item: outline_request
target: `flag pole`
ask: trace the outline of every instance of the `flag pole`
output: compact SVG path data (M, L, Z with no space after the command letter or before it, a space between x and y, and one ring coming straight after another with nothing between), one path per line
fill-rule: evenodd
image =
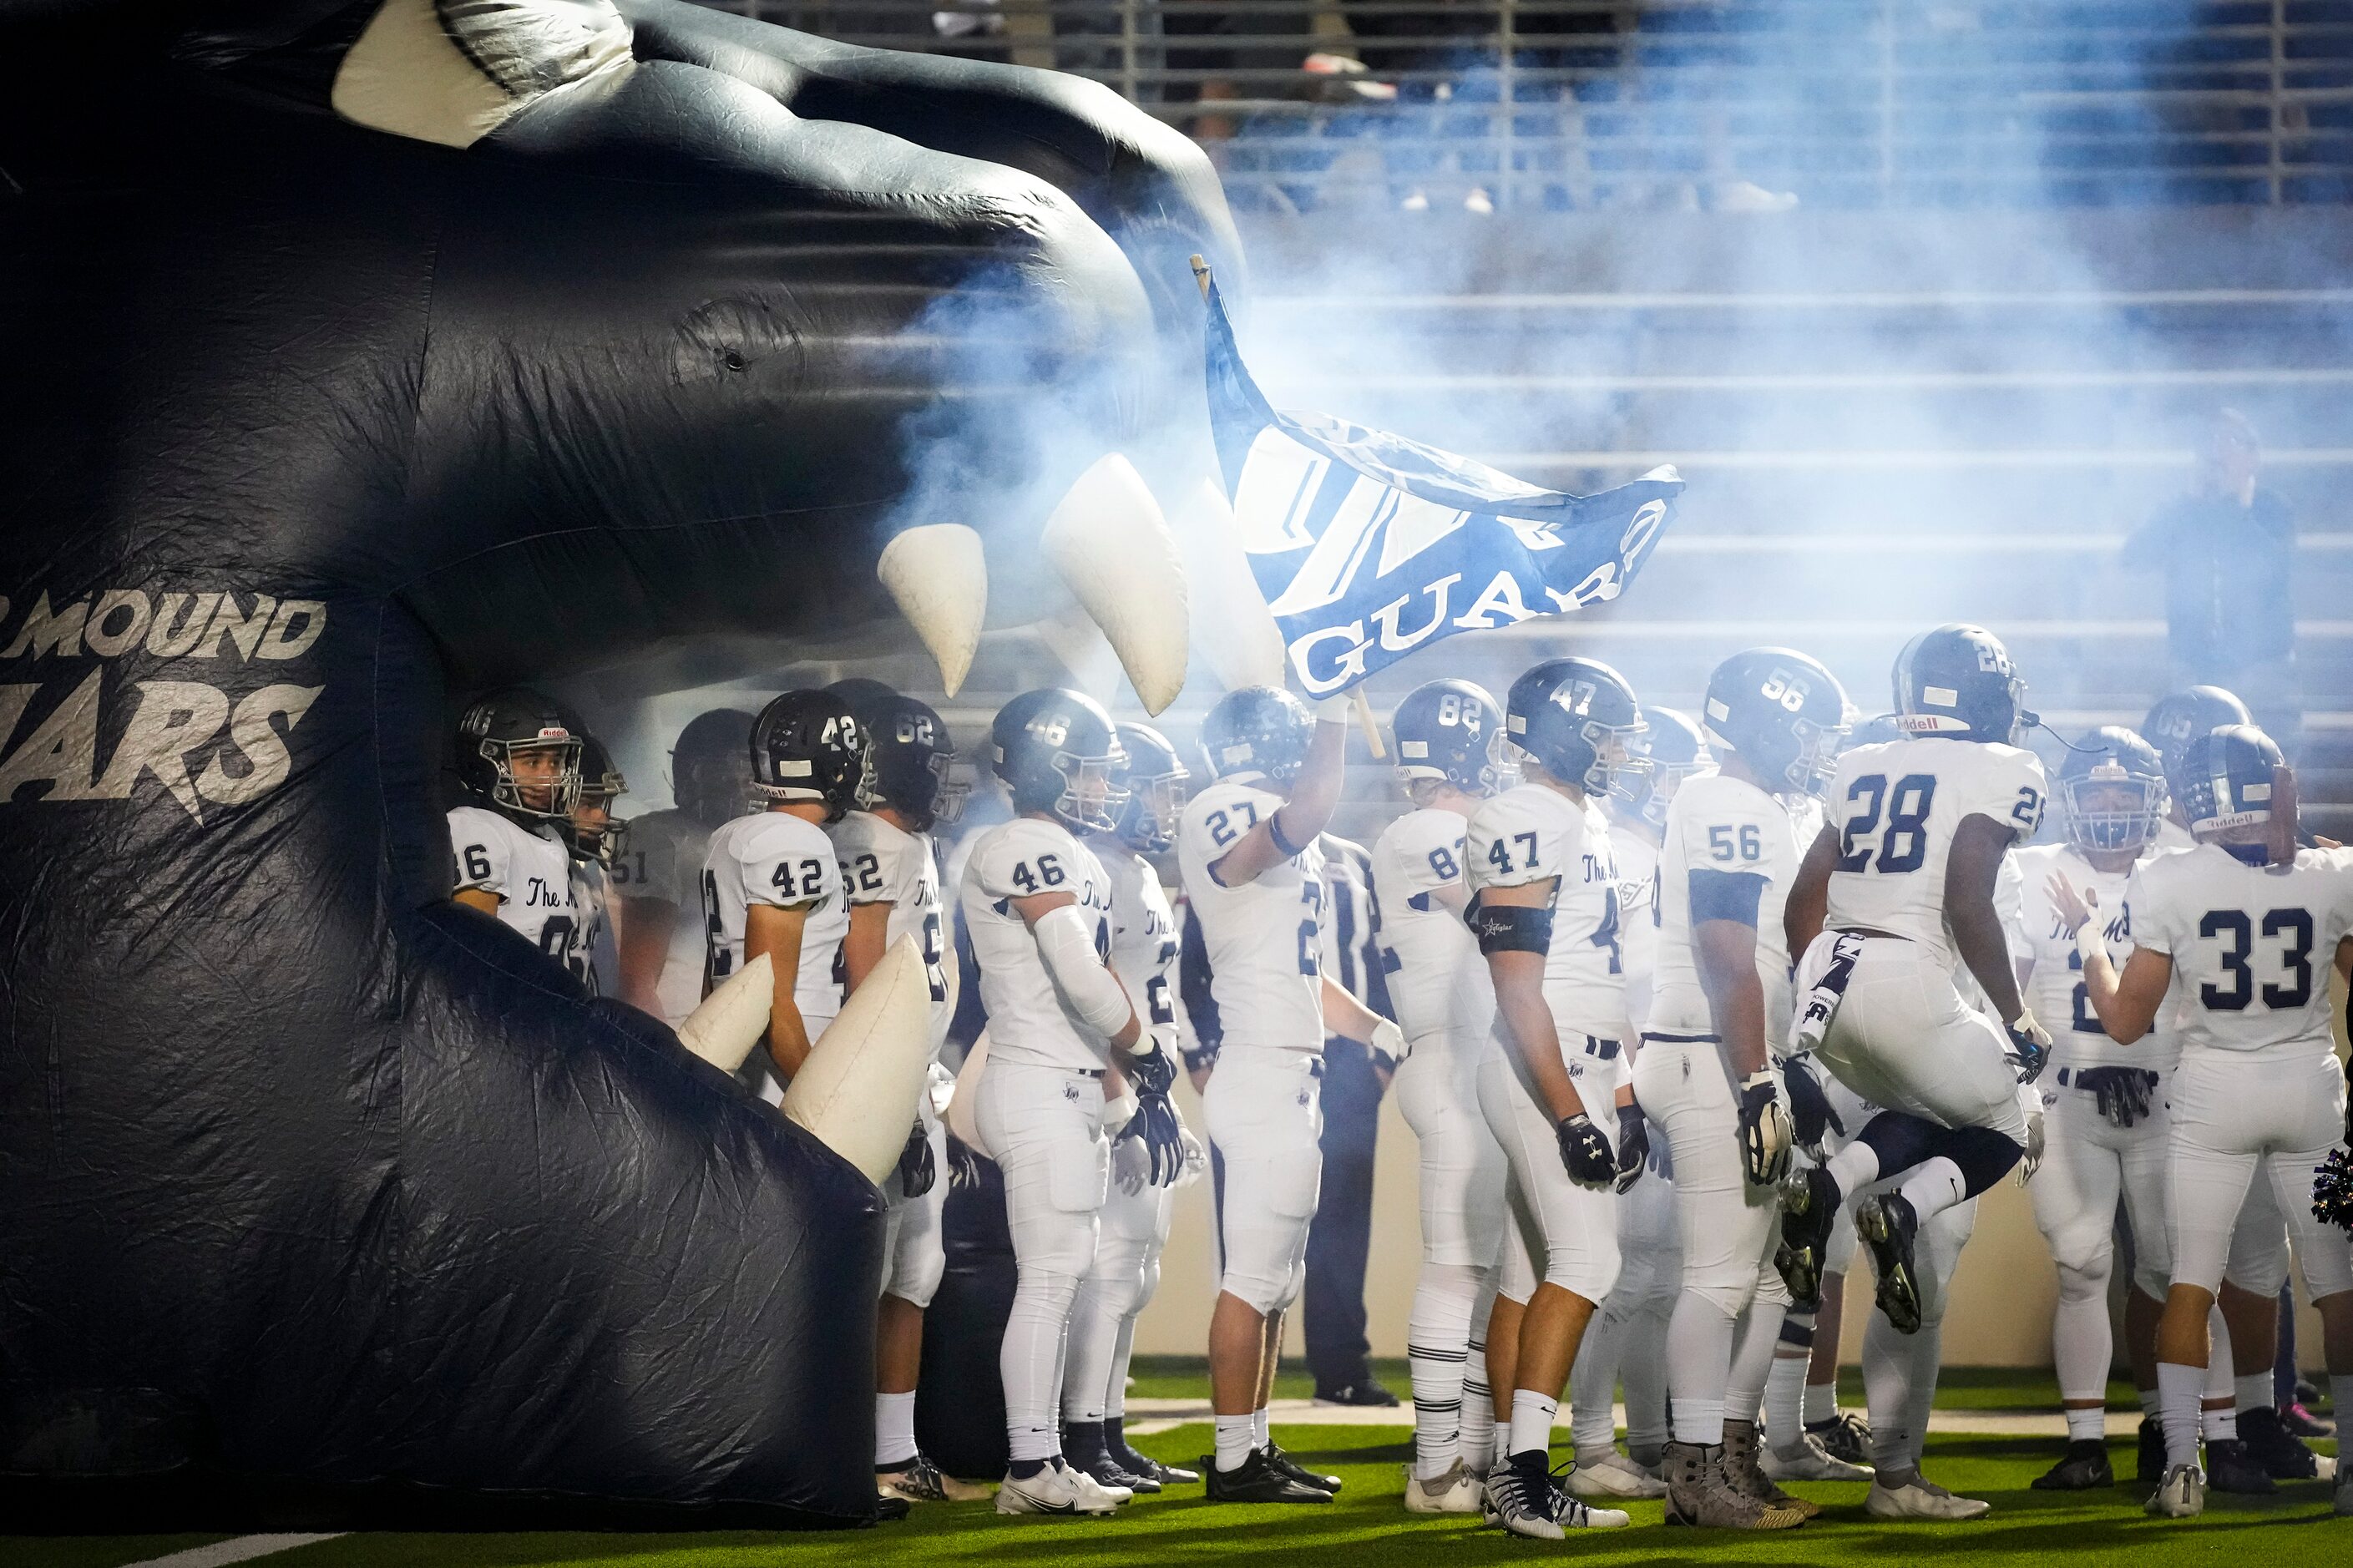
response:
M1352 709L1374 761L1387 761L1388 755L1376 717L1360 685L1349 691ZM1209 299L1212 279L1211 269L1203 254L1196 253L1189 257L1189 265L1205 306Z

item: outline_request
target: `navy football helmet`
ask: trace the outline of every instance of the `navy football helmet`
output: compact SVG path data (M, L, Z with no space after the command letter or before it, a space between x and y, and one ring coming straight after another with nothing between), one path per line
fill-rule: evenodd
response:
M705 827L716 827L746 809L751 795L747 752L754 716L740 710L712 710L697 716L680 731L671 752L672 794L679 809Z
M953 824L960 815L968 786L954 778L955 745L944 720L930 705L871 680L855 679L837 682L826 689L846 700L858 720L867 745L864 777L856 803L860 809L892 808L906 818L912 830L924 833L938 824Z
M1126 761L1113 721L1101 705L1082 693L1065 689L1042 689L1018 695L997 711L991 727L991 761L995 772L1008 787L1017 813L1048 812L1076 832L1112 832L1126 801L1113 780Z
M1485 689L1465 680L1448 679L1428 682L1405 695L1392 714L1391 726L1396 776L1409 787L1420 781L1443 781L1472 795L1491 794L1503 784L1498 742L1504 732L1504 712Z
M1828 782L1847 731L1845 692L1825 666L1809 656L1786 648L1759 647L1736 654L1720 664L1710 677L1703 710L1707 737L1736 752L1774 790L1817 795Z
M1653 826L1662 827L1667 808L1683 780L1715 765L1700 725L1688 715L1672 708L1653 707L1642 710L1648 727L1631 744L1634 764L1620 772L1613 780L1612 796Z
M2180 764L2180 800L2190 832L2200 837L2237 827L2267 824L2271 818L2275 770L2285 763L2280 748L2259 728L2247 724L2220 726L2190 742Z
M2159 753L2132 730L2107 725L2084 737L2062 761L2056 787L2067 839L2078 848L2097 851L2137 850L2153 839L2168 806L2168 784ZM2137 797L2128 807L2096 802L2119 798L2129 791Z
M2165 696L2149 709L2138 733L2158 752L2166 777L2179 797L2179 782L2181 762L2192 743L2220 727L2253 724L2251 710L2234 693L2214 685L2200 685Z
M1276 786L1288 786L1303 765L1314 727L1314 720L1300 699L1279 687L1258 685L1237 689L1221 697L1201 721L1200 739L1212 775L1220 779L1256 776Z
M767 704L754 721L750 743L754 793L773 802L823 804L828 823L839 820L857 802L865 776L866 737L847 702L828 690L808 689L785 692Z
M1937 627L1915 637L1895 661L1893 681L1898 724L1907 734L2014 744L2022 731L2040 721L2023 707L2025 687L2001 642L1983 627L1956 623Z
M540 692L520 686L491 692L467 708L458 726L457 769L459 783L468 794L494 809L529 822L569 818L581 789L582 736L558 704ZM528 778L517 778L516 763L529 753Z
M592 735L582 734L581 788L568 831L575 858L610 866L619 852L628 825L611 815L612 801L627 792L627 781L612 761L605 746ZM586 826L580 821L581 813L600 810L605 814L601 821Z
M1160 855L1172 847L1187 794L1185 786L1191 776L1172 744L1157 729L1142 723L1121 721L1114 728L1125 762L1113 774L1114 786L1124 792L1124 805L1116 817L1115 835L1130 848L1145 855Z
M1522 674L1510 688L1505 705L1505 729L1511 743L1534 760L1556 780L1581 785L1589 797L1606 796L1620 768L1641 765L1633 754L1646 726L1637 698L1626 679L1608 665L1577 657L1543 661ZM1609 743L1614 737L1622 755L1611 757Z

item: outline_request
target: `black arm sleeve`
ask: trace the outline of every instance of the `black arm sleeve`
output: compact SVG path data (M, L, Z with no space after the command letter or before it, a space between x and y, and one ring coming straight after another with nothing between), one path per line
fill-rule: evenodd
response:
M1707 921L1733 921L1755 930L1758 925L1759 907L1767 879L1757 873L1720 871L1704 868L1692 870L1688 876L1690 919L1694 928Z

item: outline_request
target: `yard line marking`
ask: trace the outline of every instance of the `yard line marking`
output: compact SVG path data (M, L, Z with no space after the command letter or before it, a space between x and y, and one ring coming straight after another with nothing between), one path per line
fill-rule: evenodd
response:
M242 1536L129 1564L124 1568L221 1568L312 1543L339 1538L346 1532L320 1533L265 1533Z

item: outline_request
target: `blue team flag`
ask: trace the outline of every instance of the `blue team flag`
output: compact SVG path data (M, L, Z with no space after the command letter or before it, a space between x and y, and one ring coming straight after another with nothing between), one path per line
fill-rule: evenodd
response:
M1292 668L1310 694L1334 696L1417 649L1462 631L1485 629L1610 600L1625 591L1669 522L1683 483L1672 467L1661 467L1630 484L1586 497L1542 489L1458 455L1324 415L1275 412L1241 363L1220 296L1208 289L1207 364L1209 411L1221 471L1254 574L1282 632Z

